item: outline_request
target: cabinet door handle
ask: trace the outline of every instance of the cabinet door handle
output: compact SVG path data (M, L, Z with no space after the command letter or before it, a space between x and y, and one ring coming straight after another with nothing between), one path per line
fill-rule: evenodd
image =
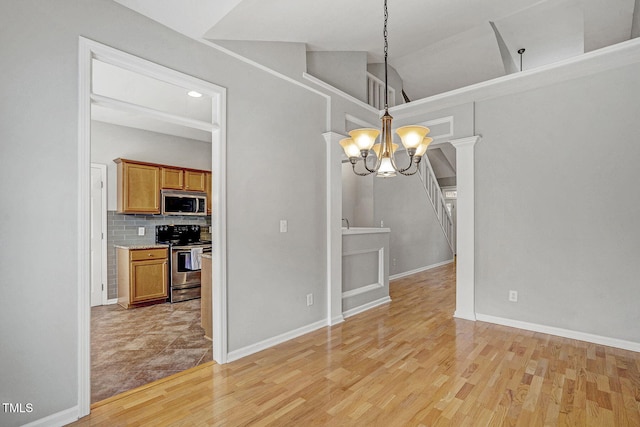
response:
M154 255L151 253L149 253L148 256L151 257Z

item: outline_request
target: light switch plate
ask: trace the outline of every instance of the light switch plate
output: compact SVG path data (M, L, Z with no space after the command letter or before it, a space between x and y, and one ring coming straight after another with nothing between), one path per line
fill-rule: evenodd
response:
M280 232L282 233L286 233L288 230L288 225L287 220L280 220Z

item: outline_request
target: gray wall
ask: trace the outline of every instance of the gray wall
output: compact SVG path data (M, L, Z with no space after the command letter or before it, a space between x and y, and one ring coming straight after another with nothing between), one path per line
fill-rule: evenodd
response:
M390 254L389 259L390 275L399 274L444 262L453 259L452 252L448 244L420 179L417 175L407 177L399 175L393 178L374 178L374 226L380 226L380 222L384 220L384 227L391 228L390 239ZM402 157L405 153L399 153L400 164L404 164Z
M312 75L362 101L367 103L367 81L366 77L367 65L367 57L366 52L336 52L312 51L307 53L307 72Z
M534 90L476 103L476 133L483 137L475 147L475 241L476 309L478 313L632 341L640 343L640 297L638 251L640 239L640 178L638 137L640 130L640 65L638 64ZM508 302L508 290L519 291L518 303Z
M0 208L0 234L4 243L0 263L4 293L0 305L0 335L6 345L0 346L0 359L3 363L0 396L1 402L32 403L35 410L29 414L0 414L0 425L9 426L24 424L73 407L78 403L77 243L78 239L78 36L83 36L228 88L228 153L227 190L229 350L234 350L326 318L325 207L325 162L297 161L310 158L324 159L324 142L321 135L326 129L326 101L321 97L193 41L112 2L95 0L61 0L54 2L27 0L0 3L0 55L3 59L2 97L0 120L0 195L19 195L21 210L4 203ZM289 233L279 233L279 219L289 219ZM315 304L307 308L304 295L314 292Z

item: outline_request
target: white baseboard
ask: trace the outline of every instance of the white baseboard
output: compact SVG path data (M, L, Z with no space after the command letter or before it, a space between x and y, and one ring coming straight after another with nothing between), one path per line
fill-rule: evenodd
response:
M302 327L279 335L239 349L232 351L227 354L227 362L231 362L269 348L308 333L327 326L327 319L322 320Z
M78 420L79 414L79 406L74 406L74 407L61 411L40 419L27 424L24 424L23 427L56 427L63 426L69 424Z
M409 271L389 276L389 280L394 280L415 274L421 272L429 270L438 267L451 263L455 260L451 259L442 262L423 267Z
M477 320L531 331L544 333L557 336L608 346L636 352L640 352L640 343L634 342L582 332L538 324L476 313Z
M474 321L479 320L476 318L476 314L472 312L468 313L464 313L457 310L454 313L453 317L467 320Z
M110 305L117 304L118 300L119 299L116 298L112 299L108 299L106 303L106 305Z
M329 323L329 327L330 326L345 322L344 321L344 317L343 315L340 315L336 316L331 319L331 323Z
M344 318L347 318L365 311L384 304L391 302L391 298L387 296L387 297L382 298L362 305L348 310L343 313Z

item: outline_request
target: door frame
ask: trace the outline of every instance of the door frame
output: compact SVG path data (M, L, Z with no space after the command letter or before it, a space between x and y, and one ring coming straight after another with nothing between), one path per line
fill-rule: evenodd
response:
M144 75L200 92L211 97L212 103L211 133L212 137L212 216L211 220L213 249L212 254L212 273L213 359L220 364L227 362L228 352L227 278L226 195L226 88L214 84L171 69L80 36L79 40L78 67L79 90L78 95L78 217L77 225L78 245L77 259L78 263L78 292L77 296L78 312L78 413L80 418L90 413L90 292L86 285L90 280L90 154L91 150L92 58Z
M102 299L101 304L105 305L109 304L108 297L108 289L107 282L108 284L107 265L107 190L105 184L107 181L107 165L95 163L90 163L91 169L95 168L100 170L102 184L101 193L102 206L101 213L101 230L102 234L101 245L101 280L103 285L102 288Z

